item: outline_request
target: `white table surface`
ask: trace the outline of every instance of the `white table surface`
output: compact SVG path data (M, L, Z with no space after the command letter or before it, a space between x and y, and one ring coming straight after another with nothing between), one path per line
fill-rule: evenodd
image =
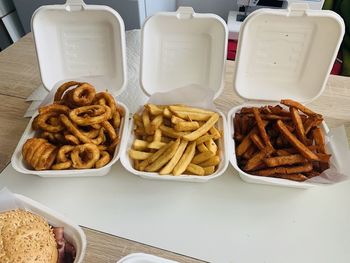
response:
M7 186L11 191L20 193L40 202L64 214L84 226L211 262L251 262L286 263L291 262L346 263L350 262L350 180L333 186L317 187L307 190L250 184L244 183L230 165L223 176L207 183L189 183L146 180L126 172L118 161L108 176L92 178L41 178L36 176L19 174L10 165L0 174L0 187Z

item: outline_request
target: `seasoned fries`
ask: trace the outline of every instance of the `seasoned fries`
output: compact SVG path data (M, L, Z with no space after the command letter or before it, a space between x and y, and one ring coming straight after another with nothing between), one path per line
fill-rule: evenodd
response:
M135 139L129 151L129 156L132 161L134 169L147 172L157 172L161 175L171 175L178 176L184 174L191 175L204 176L214 174L221 161L221 157L219 145L219 140L222 139L222 132L215 126L220 118L219 114L212 111L180 105L157 105L149 103L144 106L144 110L140 113L133 114Z
M244 171L254 175L273 177L297 181L304 181L320 174L325 170L329 168L329 163L331 155L326 153L325 141L325 137L322 130L317 126L322 123L323 119L322 115L316 113L299 103L289 99L280 101L287 107L283 108L279 105L275 106L251 107L245 107L235 114L233 124L235 131L233 136L236 146L235 152L236 152L238 166ZM205 143L210 139L207 133L195 141L199 144ZM201 166L210 164L212 156L206 162L198 163ZM205 151L200 154L204 155Z

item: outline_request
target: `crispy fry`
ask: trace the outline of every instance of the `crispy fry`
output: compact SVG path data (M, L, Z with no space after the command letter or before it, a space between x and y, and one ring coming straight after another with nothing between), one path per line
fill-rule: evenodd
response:
M273 167L286 165L290 165L298 163L304 163L306 160L302 155L298 154L293 154L295 155L282 156L276 157L272 157L264 159L265 164L269 167Z
M138 160L144 160L151 156L153 154L146 152L138 151L131 149L129 151L129 155L131 159Z
M187 121L174 115L172 115L171 119L171 123L176 124L180 122Z
M140 171L144 171L144 170L148 165L152 163L156 160L170 147L174 144L174 141L171 141L164 146L154 153L151 153L151 154L148 158L144 160L140 163L139 168Z
M210 128L215 125L215 124L219 119L219 114L215 113L214 113L206 123L201 126L201 127L194 131L189 134L184 135L183 138L184 140L193 141L195 140L209 131Z
M310 160L313 160L318 161L318 157L311 151L290 132L286 127L282 121L278 120L276 124L277 124L277 126L280 131L291 144L306 158Z
M214 126L213 126L209 129L209 133L214 137L211 139L216 140L218 139L221 138L221 134L219 130Z
M195 121L183 121L175 124L174 129L177 131L193 131L199 128L199 123Z
M194 156L194 157L191 162L195 164L198 164L203 162L209 159L210 158L215 156L215 153L211 152L212 151L208 151L206 152L200 153Z
M162 125L159 127L162 132L162 134L164 134L166 136L173 138L181 138L185 135L189 133L185 132L180 132L176 131L172 128L168 127L164 125Z
M308 135L308 134L312 129L312 128L316 127L322 123L323 119L321 118L313 117L309 117L305 122L304 127L305 125L305 134Z
M172 172L173 172L173 175L177 176L183 173L186 169L190 163L193 158L195 153L196 143L194 142L190 142L187 146L185 151L181 158L174 168Z
M162 175L166 174L170 174L174 168L177 163L178 163L186 148L188 143L188 141L181 140L181 142L174 155L170 161L161 169L159 173Z
M295 125L296 129L297 136L300 141L305 144L307 144L307 139L305 133L304 127L300 116L297 109L293 107L290 107L290 111L294 125Z
M247 115L243 115L241 119L241 131L242 135L246 135L249 131L249 117Z
M180 144L180 139L178 138L164 153L163 155L162 155L158 158L151 164L145 168L145 171L149 172L153 172L157 171L163 166L170 160L171 160Z
M204 171L204 174L207 175L213 174L215 171L215 166L206 166L208 167L203 167Z
M189 173L202 176L205 175L205 171L201 166L191 163L187 166L187 167L185 171Z
M205 114L211 115L215 113L212 111L205 110L203 109L191 107L185 106L170 105L172 106L169 106L170 111L172 111L174 113L178 111L181 112L189 112Z
M240 114L236 113L233 121L234 127L235 136L242 136L241 129L241 119Z
M265 147L262 141L261 142L261 138L255 133L252 133L250 136L251 141L252 141L259 150L261 150Z
M157 115L151 122L148 129L150 134L154 134L154 133L160 126L163 122L163 115Z
M259 128L260 135L266 146L273 149L273 147L271 143L270 139L267 134L265 128L263 121L261 118L260 114L257 108L254 107L253 109L253 113L257 124L258 130Z
M152 134L150 130L150 119L149 112L146 110L144 110L142 114L142 119L144 128L146 133L150 135Z
M321 115L314 112L303 105L295 101L288 99L283 99L282 101L281 99L281 104L283 104L290 107L293 107L301 111L307 115L310 116L321 116Z
M148 145L148 142L143 140L135 139L132 146L133 149L138 151L142 151L146 149Z
M166 143L158 141L152 141L154 142L150 142L147 146L147 148L152 149L157 149L157 150L161 148L166 145Z
M209 140L204 143L205 145L209 150L210 151L214 153L215 155L218 149L217 145L216 144L213 140L214 139L211 139Z
M202 167L209 167L214 166L214 167L218 165L220 162L220 157L216 155L217 156L214 156L210 158L205 161L198 164L199 165Z
M315 145L318 147L318 151L321 153L326 153L325 144L325 137L321 129L319 128L315 128L313 131L313 137L315 141Z
M272 148L266 147L265 148L257 153L250 159L248 161L244 168L245 171L249 171L256 170L259 166L263 164L263 158L264 158L268 155L274 150L270 149Z
M196 144L198 145L210 140L211 138L212 140L214 136L213 135L205 134L204 135L200 137L196 140Z
M210 150L203 144L205 143L200 143L202 144L197 145L198 151L201 152L207 152Z
M159 115L163 114L163 108L160 107L160 106L152 104L147 104L143 106L146 108L144 109L146 109L153 115Z
M163 116L167 118L171 118L172 116L172 114L168 107L165 107L163 111Z
M173 112L177 117L190 121L207 121L213 115L211 114L201 113L197 112L181 111L175 111Z
M270 168L262 170L255 171L254 173L255 175L264 176L273 176L277 174L279 175L284 174L294 174L299 173L308 172L312 171L313 168L311 163L309 163L302 165L298 166L282 167Z
M236 155L238 156L242 156L244 153L249 147L252 143L252 141L250 139L251 134L259 132L258 131L258 127L254 127L242 141L238 146L236 150ZM265 122L264 120L263 123L266 127L267 123L266 120Z
M247 150L243 155L243 158L245 159L249 159L257 152L257 148L253 145L255 144L251 144Z
M156 129L154 134L153 141L158 142L156 141L160 142L162 139L162 131L160 129Z

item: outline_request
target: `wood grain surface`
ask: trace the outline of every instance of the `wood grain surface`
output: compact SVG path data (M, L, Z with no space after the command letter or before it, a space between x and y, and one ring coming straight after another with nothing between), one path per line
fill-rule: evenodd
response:
M0 172L4 169L9 162L12 154L29 120L28 118L22 118L29 105L25 100L41 83L32 34L30 33L10 47L0 53L0 156ZM84 262L90 263L101 262L115 262L129 253L140 252L148 253L175 260L181 262L201 262L201 261L128 240L89 229L84 228L88 241L87 253ZM334 127L341 125L345 125L348 137L350 140L350 78L337 76L330 76L324 93L309 105L314 110L323 114L329 126ZM226 113L233 107L241 104L245 101L237 95L233 88L234 62L228 60L226 64L225 81L225 87L222 94L215 102L218 108Z

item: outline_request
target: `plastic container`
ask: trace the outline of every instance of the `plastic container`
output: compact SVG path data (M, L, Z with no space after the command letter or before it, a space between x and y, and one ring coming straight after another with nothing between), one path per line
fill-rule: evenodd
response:
M261 9L250 14L242 25L238 46L237 59L235 71L234 87L237 93L248 101L242 105L232 108L228 114L228 125L231 144L229 156L232 165L238 172L241 177L245 182L303 188L308 188L319 184L304 182L298 182L282 179L256 176L246 173L238 167L234 149L235 149L233 120L235 113L243 107L252 106L275 105L282 99L289 98L305 104L319 97L325 88L326 82L336 56L344 34L344 23L341 17L332 11L310 10L306 4L293 4L287 10ZM324 121L322 127L326 134L329 130ZM335 161L336 156L332 156L333 161Z
M43 6L36 10L32 18L32 27L41 77L44 87L50 91L48 97L44 100L43 105L52 103L52 99L59 83L69 80L85 81L94 85L97 91L107 90L115 96L119 95L125 88L127 79L126 72L126 65L125 32L123 20L115 10L107 6L95 5L87 5L81 0L67 0L66 4ZM31 128L32 118L22 136L11 160L13 168L20 173L33 174L44 177L51 177L100 176L105 175L109 172L111 167L119 158L121 144L125 141L129 112L126 106L118 102L125 109L125 116L120 131L121 142L117 148L111 161L104 167L97 169L84 169L53 171L55 170L35 171L26 166L21 154L22 147L26 140L34 136L35 132Z
M86 237L84 233L80 227L63 216L54 211L35 201L29 198L19 194L15 194L16 199L20 202L20 207L30 211L35 214L39 215L43 217L47 220L50 225L55 226L60 226L64 227L64 233L65 239L71 243L75 247L76 253L76 258L74 263L78 263L82 262L85 254L86 248Z
M117 262L118 263L176 263L176 261L174 261L166 259L152 255L143 253L133 253L124 257Z
M143 91L149 96L159 92L168 92L184 86L194 84L205 92L210 92L214 94L214 99L220 95L223 88L223 78L226 55L227 37L227 27L224 21L219 17L213 14L198 14L190 7L181 7L175 12L159 13L147 19L142 28L142 42L141 59L140 82ZM134 139L133 128L133 123L130 124L128 140L121 156L121 161L124 167L132 173L148 179L155 179L198 182L204 182L219 176L226 170L228 164L227 149L228 142L226 137L227 131L225 115L217 110L221 117L218 123L218 127L224 131L224 135L220 142L221 156L222 160L217 170L214 174L207 176L181 175L182 176L160 175L157 173L143 172L135 170L132 165L132 161L128 155L128 150L130 149ZM140 112L144 106L140 105ZM183 103L181 100L176 103Z

